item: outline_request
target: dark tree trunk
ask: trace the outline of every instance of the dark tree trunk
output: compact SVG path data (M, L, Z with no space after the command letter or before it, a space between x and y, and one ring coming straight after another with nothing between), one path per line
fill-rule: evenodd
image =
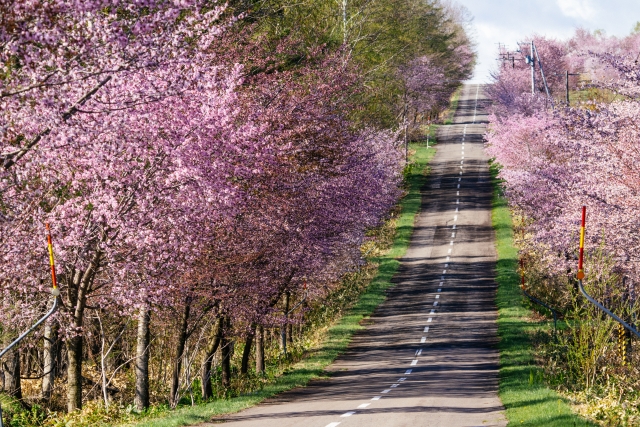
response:
M286 357L287 351L287 331L288 327L287 323L290 303L290 294L288 291L285 293L284 310L285 324L281 328L281 348Z
M67 354L67 408L69 412L82 408L82 370L83 342L82 331L84 320L84 310L86 306L87 294L92 286L95 275L99 268L101 260L101 252L96 250L89 266L82 272L77 270L75 274L69 276L73 278L67 282L68 286L68 303L73 311L73 321L72 325L75 329L74 333L78 334L66 340Z
M22 399L21 382L20 378L21 372L21 362L20 351L18 347L15 347L6 354L3 368L5 377L5 391L10 395L18 399Z
M262 325L258 325L256 329L256 348L255 352L256 360L256 373L265 373L264 344L264 329Z
M245 342L245 346L243 352L241 366L240 375L246 375L248 371L249 360L252 346L253 340L255 333L255 325L253 325L249 333L246 338Z
M171 388L170 401L171 406L174 407L177 405L179 397L179 379L181 371L183 354L186 344L188 331L187 331L190 314L190 298L187 298L180 326L179 335L176 348L176 357L173 371Z
M149 407L150 403L149 398L149 369L150 321L151 313L148 305L144 305L140 310L138 321L137 342L135 366L135 370L136 380L134 404L138 410L143 410Z
M203 399L210 399L213 394L211 379L212 360L220 344L222 332L222 322L223 320L220 316L216 321L213 327L213 338L206 352L205 357L201 366L201 390Z
M227 336L229 332L230 326L230 321L227 317L224 322L224 327L222 332L220 346L221 344L221 353L222 383L223 387L228 388L231 384L231 368L230 364L231 354L231 347L232 343Z

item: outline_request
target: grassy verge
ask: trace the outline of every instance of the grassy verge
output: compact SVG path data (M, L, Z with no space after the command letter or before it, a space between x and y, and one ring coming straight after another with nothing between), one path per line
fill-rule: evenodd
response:
M454 93L451 98L450 103L450 107L445 111L443 123L446 125L449 125L453 123L454 116L457 109L461 93L463 86L460 86Z
M257 404L265 399L292 388L304 386L311 380L325 376L324 370L337 356L345 351L354 333L363 327L360 324L363 319L371 315L373 311L385 298L385 292L391 285L391 279L399 267L399 259L406 251L412 234L415 217L420 208L421 200L420 190L427 178L428 163L435 153L435 149L427 147L423 144L415 143L410 148L414 153L411 159L411 164L406 170L407 184L407 193L400 203L401 212L396 222L396 232L392 246L386 254L371 260L379 265L377 274L353 308L334 325L328 329L327 335L323 343L305 359L295 365L291 369L257 392L224 400L219 400L198 406L182 408L160 417L149 418L134 425L138 427L174 427L190 425L208 421L214 416L236 412Z
M573 413L567 401L544 384L541 371L536 365L529 335L541 324L530 321L531 311L524 307L519 285L519 278L517 273L518 253L513 244L513 229L511 215L505 198L500 195L500 182L496 177L497 169L492 165L494 195L493 200L492 221L495 232L498 257L497 266L497 278L498 286L497 303L499 315L498 320L498 331L500 338L500 378L499 395L506 409L506 415L510 425L524 426L551 427L596 426Z

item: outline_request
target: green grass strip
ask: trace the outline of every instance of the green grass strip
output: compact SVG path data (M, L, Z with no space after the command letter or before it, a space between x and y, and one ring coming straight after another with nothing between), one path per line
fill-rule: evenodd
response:
M530 335L540 324L529 320L532 312L523 305L523 298L520 288L520 279L517 272L518 262L518 253L513 243L513 225L510 211L505 198L501 196L500 181L496 178L497 168L492 166L492 179L494 191L492 211L492 221L495 232L498 258L497 265L497 275L498 291L497 295L499 347L500 352L499 395L506 409L506 414L510 426L560 427L597 426L573 413L567 401L545 385L540 368L536 366Z
M450 102L450 106L447 110L446 115L444 122L445 125L449 125L453 124L454 117L457 110L458 105L461 93L463 86L460 86L454 93L451 98Z
M401 212L397 220L394 241L388 253L372 260L379 264L378 273L352 309L327 331L327 335L321 346L300 362L294 365L291 369L257 392L224 400L219 400L192 407L183 407L160 417L148 418L134 425L138 427L177 427L207 422L214 416L236 412L255 405L268 398L292 388L305 386L310 380L326 376L324 370L339 355L345 351L354 333L364 327L360 325L361 320L371 315L375 308L385 300L385 292L391 285L391 280L398 268L400 263L398 259L406 253L412 234L416 214L419 212L421 203L421 188L426 184L428 165L436 150L423 144L411 144L411 149L415 150L407 175L407 195L400 201Z

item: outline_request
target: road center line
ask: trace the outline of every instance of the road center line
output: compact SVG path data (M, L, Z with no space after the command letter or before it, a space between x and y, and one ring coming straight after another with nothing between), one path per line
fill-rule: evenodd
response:
M335 422L331 423L325 426L328 427L336 427L341 423L339 422Z
M416 366L418 361L419 360L414 360L411 362L411 366Z
M421 337L420 343L425 343L426 341L426 337Z
M384 394L388 393L392 390L390 389L386 389L384 390L380 393Z
M339 417L348 417L355 414L357 412L353 411L349 411L349 412L343 414Z
M429 327L427 327L429 326L425 327L423 332L428 332L429 331Z
M431 323L432 322L432 318L430 316L427 321L427 323Z
M376 396L371 399L373 401L375 401L380 400L382 396Z
M410 375L412 373L412 369L407 369L409 370L406 370L404 375Z
M370 405L370 403L362 403L364 404L360 404L357 408L359 409L363 409Z

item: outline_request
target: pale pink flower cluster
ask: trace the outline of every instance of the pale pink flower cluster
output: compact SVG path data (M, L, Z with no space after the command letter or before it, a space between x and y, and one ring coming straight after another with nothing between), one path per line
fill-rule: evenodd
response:
M530 95L518 95L516 87L525 92L527 75L516 76L508 67L498 73L496 83L499 87L493 90L495 106L487 135L487 150L501 167L500 171L510 203L524 216L526 229L535 245L532 249L546 258L546 264L554 274L570 276L576 272L580 214L582 205L587 206L587 254L602 251L615 262L614 271L622 276L635 277L640 270L640 234L638 230L638 212L640 208L639 151L640 131L637 124L640 120L640 65L626 54L629 44L635 46L637 35L624 40L601 38L578 32L575 38L566 44L566 64L572 63L588 77L593 77L591 83L596 89L620 94L614 102L594 101L584 102L572 107L558 106L553 110L544 107L541 96L532 104ZM586 275L599 275L598 267L586 265ZM632 281L626 281L630 295L634 297L636 290ZM508 84L513 90L503 90Z

